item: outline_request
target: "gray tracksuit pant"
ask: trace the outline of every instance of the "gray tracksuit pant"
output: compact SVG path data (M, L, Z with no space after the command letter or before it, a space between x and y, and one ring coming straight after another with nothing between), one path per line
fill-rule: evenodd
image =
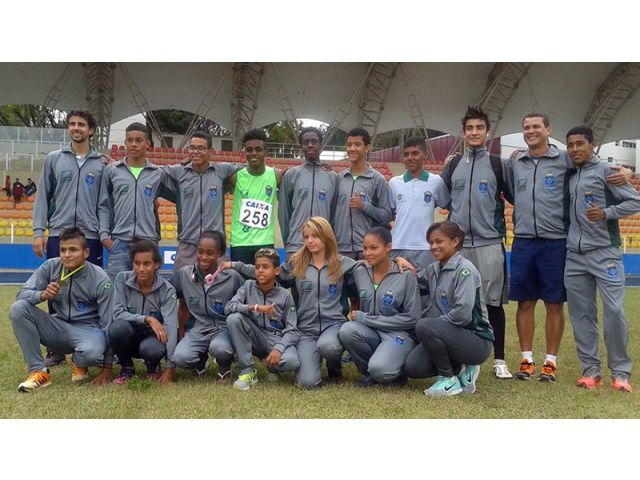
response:
M97 323L73 323L65 321L55 314L51 315L25 300L18 300L11 306L10 315L14 332L22 351L30 372L34 372L45 368L45 363L40 347L41 342L50 350L63 354L73 353L73 362L79 367L83 368L103 363L105 350L107 349L107 339L103 331Z
M238 357L238 364L240 368L240 374L249 373L255 369L253 358L253 354L259 357L265 357L273 350L277 343L282 343L282 335L268 331L257 326L253 321L243 314L239 313L233 313L228 315L227 320L227 328ZM287 346L284 350L276 371L277 372L292 371L298 369L300 364L296 348L295 346Z
M341 369L341 360L344 349L338 336L343 323L337 323L325 329L319 337L316 334L302 333L296 346L298 356L300 362L300 366L296 372L296 382L304 388L311 388L319 385L322 381L321 366L323 357L327 360L327 368L330 376L338 375Z
M213 357L221 370L225 370L230 368L233 358L234 350L228 330L225 328L220 329L214 329L208 332L204 332L200 331L196 332L192 331L187 332L183 339L177 345L174 354L174 359L177 367L190 370L197 368L207 354Z
M568 250L564 275L568 304L579 360L585 374L594 375L601 372L599 352L599 335L597 319L596 288L599 290L603 305L604 338L607 351L608 365L614 377L629 378L631 371L631 361L627 353L628 331L624 311L624 275L622 259L617 247L594 249L582 254Z

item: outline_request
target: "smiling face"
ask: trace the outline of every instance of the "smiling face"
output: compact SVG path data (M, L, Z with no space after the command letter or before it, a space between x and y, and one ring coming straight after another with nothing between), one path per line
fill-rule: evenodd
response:
M154 254L150 251L146 251L142 252L137 252L134 257L133 262L133 270L137 280L140 283L150 283L154 277L156 271L160 268L160 264L154 261Z
M221 253L220 248L217 241L211 238L204 237L200 239L197 245L196 258L200 270L204 275L212 272L217 268L217 264Z
M485 121L481 119L468 119L465 123L463 134L463 138L467 146L471 148L477 148L482 147L486 144L489 132Z
M460 242L458 238L452 238L446 235L444 231L438 228L431 232L428 241L431 249L431 253L434 259L441 262L446 262L455 254L458 249L459 243Z
M195 137L193 137L190 142L188 149L189 158L194 168L201 169L207 165L209 161L211 151L209 147L206 139Z
M317 133L311 131L303 133L301 145L303 154L306 161L313 162L317 161L319 159L321 146L320 139Z
M94 129L90 128L87 121L83 117L77 116L71 116L68 120L68 132L71 139L73 143L79 144L83 143L88 140L93 133L94 133Z
M258 169L264 167L267 150L266 145L264 141L259 139L246 140L244 151L247 163L252 167Z
M567 151L574 164L579 167L592 158L594 154L594 150L597 146L596 142L589 142L585 135L581 134L574 135L570 135L567 139Z
M372 234L368 234L364 236L363 245L363 250L364 258L370 266L374 267L390 258L390 254L392 247L392 243L385 244L383 240L378 235Z
M544 119L541 117L528 117L523 120L523 134L524 140L530 150L534 150L546 147L548 144L548 139L551 134L551 126L544 126Z
M408 172L414 176L418 176L424 169L424 165L427 159L426 153L421 150L418 146L408 146L403 149L403 161Z
M369 152L370 145L365 145L364 139L360 136L351 136L347 137L346 146L347 155L352 164L365 161L368 150Z
M89 255L89 249L83 246L82 240L78 238L72 238L72 239L60 241L60 245L59 249L60 253L60 257L64 268L68 271L72 271L78 268L85 262Z

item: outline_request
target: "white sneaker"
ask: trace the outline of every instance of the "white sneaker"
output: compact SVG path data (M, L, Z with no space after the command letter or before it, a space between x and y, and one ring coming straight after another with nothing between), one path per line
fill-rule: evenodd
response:
M493 372L496 378L503 379L510 379L513 377L508 368L504 360L494 360Z

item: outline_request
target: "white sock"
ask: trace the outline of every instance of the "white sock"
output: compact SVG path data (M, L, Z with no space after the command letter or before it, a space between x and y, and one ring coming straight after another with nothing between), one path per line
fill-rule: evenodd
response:
M533 363L533 352L531 351L522 351L521 354L521 358L525 360L530 363Z
M557 356L553 355L547 354L545 359L545 363L548 362L552 362L555 366L557 363Z

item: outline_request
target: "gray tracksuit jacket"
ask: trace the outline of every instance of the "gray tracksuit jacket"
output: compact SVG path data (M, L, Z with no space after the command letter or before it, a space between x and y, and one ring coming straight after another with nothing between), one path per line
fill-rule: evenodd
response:
M166 346L167 352L167 368L175 368L174 353L177 342L178 325L177 312L177 297L174 287L157 273L151 291L145 295L140 290L133 271L124 271L117 274L114 284L113 315L113 321L128 321L135 325L145 325L145 317L152 316L163 323L168 333L168 337Z
M108 339L108 330L112 320L112 283L103 269L86 261L84 268L65 280L58 294L51 302L54 313L60 318L70 323L83 324L98 324ZM31 276L17 294L16 300L25 300L34 305L41 303L40 296L50 282L60 281L63 268L61 258L52 258L44 262ZM105 363L112 364L112 354L110 346L105 354Z
M297 313L298 322L297 327L300 332L313 335L319 337L325 329L333 325L347 321L348 307L346 291L344 287L344 278L350 276L357 262L347 257L341 257L342 277L335 283L331 282L328 275L328 268L327 263L319 270L310 262L304 279L298 279L293 276L293 267L291 263L287 262L281 266L281 272L278 278L281 285L286 288L295 286L299 295ZM248 277L255 277L255 269L253 265L247 265L240 262L233 262L235 270Z
M635 189L628 183L620 187L613 186L607 183L607 176L614 172L609 163L595 156L583 164L569 179L570 201L570 225L567 243L567 249L581 254L599 248L620 247L621 241L618 219L638 213L640 209L640 197ZM606 220L594 222L587 219L586 212L592 204L605 210Z
M224 214L225 199L224 194L224 181L239 169L244 167L244 164L218 163L210 163L206 171L201 174L194 170L191 164L185 166L179 165L163 167L171 179L176 196L176 204L178 219L179 241L196 244L200 233L205 230L213 230L225 233Z
M92 148L81 167L79 167L74 152L69 145L60 150L49 153L45 159L42 174L39 180L33 212L33 227L34 237L44 237L44 232L48 227L50 236L59 236L62 230L76 226L80 228L88 239L99 239L99 233L98 206L102 175L104 166L99 152Z
M319 162L314 163L306 162L304 164L288 169L283 176L279 192L278 219L287 254L299 249L303 244L301 229L303 224L310 218L314 216L320 216L332 223L334 219L338 187L337 189L338 178L336 172L324 170Z
M392 215L389 197L389 187L383 175L370 166L367 171L354 180L350 169L343 170L338 176L338 193L335 218L332 224L335 231L339 252L363 252L363 239L366 232L375 226L381 225L385 226L392 220ZM349 199L354 196L360 196L363 200L363 209L349 208Z
M98 213L100 222L100 240L111 238L130 242L135 238L144 238L156 242L160 241L160 224L157 209L157 198L162 197L174 202L175 196L172 184L167 174L161 169L147 160L144 168L137 179L132 174L125 159L106 166L103 174Z
M498 190L498 181L491 165L489 151L484 147L467 150L461 158L453 172L450 171L451 161L445 166L442 177L446 184L451 186L451 203L449 211L449 219L459 224L465 231L464 247L475 247L502 243L503 239L506 235L506 226L504 216L504 201L501 197L502 192ZM507 166L507 161L503 159L503 173L505 188L507 184L506 178ZM507 199L509 194L505 191Z
M547 153L536 161L531 157L529 152L523 152L508 162L509 168L507 178L509 186L509 190L513 193L514 207L513 219L515 236L526 238L563 239L567 237L569 222L569 194L568 175L576 168L568 160L566 152L558 150L554 145L549 145Z
M178 270L170 279L171 284L175 287L178 298L184 298L191 317L196 321L190 332L196 334L206 334L226 327L226 321L225 306L244 283L242 276L234 270L228 270L222 271L210 286L198 281L192 281L193 266L187 265Z
M351 275L353 282L359 294L360 302L360 309L356 312L353 320L375 329L383 331L413 331L416 323L420 316L421 305L415 276L406 269L402 274L394 262L391 271L384 276L376 289L374 288L372 268L363 262L358 262Z
M296 308L290 292L277 284L268 293L264 294L255 280L247 280L231 300L224 307L225 314L240 313L246 316L258 327L280 338L273 347L281 353L289 346L295 346L298 341L300 334L297 328L297 321ZM275 305L275 312L272 316L251 311L247 308L250 304Z
M427 317L432 318L439 318L452 324L472 331L483 339L494 341L493 331L488 319L480 275L472 262L465 258L459 253L455 253L448 261L444 267L437 261L428 266L426 270L431 294Z

